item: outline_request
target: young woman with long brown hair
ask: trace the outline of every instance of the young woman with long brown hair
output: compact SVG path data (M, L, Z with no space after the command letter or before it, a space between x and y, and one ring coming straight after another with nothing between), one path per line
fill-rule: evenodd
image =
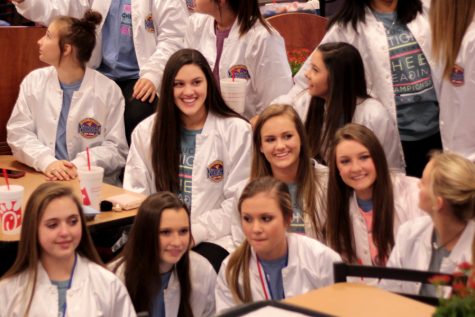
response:
M302 235L287 233L293 214L290 195L286 184L271 177L267 176L252 181L246 186L239 200L238 206L242 226L246 239L223 263L219 273L216 289L216 307L218 312L236 305L261 300L277 300L305 293L311 290L329 285L333 282L333 263L341 260L340 256L332 250L318 241Z
M372 131L362 125L351 123L339 129L334 138L330 152L328 192L327 209L325 231L327 244L341 255L344 260L350 263L361 263L365 265L385 265L394 244L394 238L400 225L410 219L422 215L422 211L417 206L417 178L407 176L401 173L390 173L384 152L380 143Z
M271 105L262 112L254 127L253 142L254 147L250 180L265 176L272 176L288 185L291 196L293 213L292 220L289 231L321 238L322 225L324 210L328 172L327 168L318 164L311 157L303 124L295 110L290 105Z
M126 289L119 279L103 267L88 231L80 202L70 188L56 183L46 183L39 186L32 194L25 208L17 257L12 267L0 280L0 317L9 317L40 316L44 317L87 316L135 316L135 312Z
M138 212L127 243L118 262L114 266L114 271L125 283L137 312L148 312L150 316L174 317L209 316L213 315L215 311L214 291L216 278L216 274L211 265L207 260L198 254L189 250L192 241L190 226L190 214L187 206L175 195L169 192L161 192L149 196L141 205Z
M159 191L169 191L177 194L190 207L193 239L198 248L204 248L204 251L196 250L205 254L207 258L217 258L213 262L218 271L220 263L225 256L236 247L231 237L231 221L237 184L249 177L252 140L250 124L243 118L227 106L220 94L208 63L200 52L190 49L183 49L172 55L165 68L157 113L143 121L133 132L132 143L125 170L124 188L134 191L149 194Z

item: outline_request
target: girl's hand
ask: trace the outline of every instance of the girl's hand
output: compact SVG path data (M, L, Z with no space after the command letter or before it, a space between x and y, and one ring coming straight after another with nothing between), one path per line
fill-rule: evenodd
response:
M76 166L72 163L68 161L64 160L57 160L48 166L45 171L46 178L51 181L65 181L75 179L77 176L77 170Z
M156 88L153 83L149 80L144 78L140 78L135 84L132 97L136 99L143 101L141 102L147 102L147 98L150 103L155 99L156 92Z

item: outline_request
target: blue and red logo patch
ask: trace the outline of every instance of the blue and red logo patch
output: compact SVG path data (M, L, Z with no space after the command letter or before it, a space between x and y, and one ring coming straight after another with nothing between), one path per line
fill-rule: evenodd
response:
M461 67L457 65L455 65L452 70L452 72L450 76L450 80L453 85L456 86L462 86L464 83L464 69Z
M246 66L244 65L233 65L235 66L231 66L228 71L228 76L232 78L234 73L234 78L239 78L248 80L249 78L250 80L250 75L248 70Z
M101 125L98 121L92 118L85 118L79 122L78 129L78 133L83 137L87 139L91 139L96 137L100 135L102 126Z
M208 165L207 169L208 179L216 183L222 181L224 178L224 165L222 161L220 160L215 160L215 161Z
M148 32L153 33L155 32L154 23L153 18L151 14L149 14L146 18L144 22L145 26L145 28Z

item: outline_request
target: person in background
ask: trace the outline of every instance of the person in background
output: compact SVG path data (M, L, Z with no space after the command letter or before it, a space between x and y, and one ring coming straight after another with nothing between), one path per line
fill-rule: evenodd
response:
M139 124L132 135L132 143L125 169L124 184L125 189L149 195L156 192L169 191L179 195L180 199L186 203L191 212L191 230L196 246L194 250L208 258L218 271L221 262L235 247L231 234L231 224L235 195L239 183L249 177L252 141L252 131L249 123L226 105L220 94L208 62L200 52L192 49L183 49L172 55L165 68L157 113Z
M326 223L325 227L326 243L341 255L345 262L384 266L394 245L394 238L402 223L424 214L417 206L417 189L418 179L398 172L390 173L382 146L372 131L362 125L350 123L338 130L332 142L332 147L330 151L328 193Z
M271 177L256 178L246 186L239 200L238 206L243 230L246 238L239 248L235 251L223 262L218 276L216 290L216 308L218 313L235 305L262 300L280 300L305 293L311 290L333 284L333 263L341 261L340 256L332 250L314 239L301 235L287 233L293 214L290 194L286 184Z
M49 180L68 180L77 178L77 168L87 165L87 147L93 164L104 168L104 180L109 183L120 184L119 176L125 164L128 148L125 137L123 117L124 101L119 88L114 82L98 72L86 66L90 58L96 42L95 31L101 20L101 15L93 11L87 11L82 19L63 16L56 17L48 27L45 34L38 42L40 60L51 66L32 71L26 76L21 84L18 98L7 125L7 140L15 159L44 173Z
M161 192L149 196L140 206L126 245L119 260L113 265L115 273L124 281L137 312L147 312L149 316L174 317L184 317L199 316L206 317L214 315L215 301L214 294L216 274L211 265L205 258L189 249L192 242L190 223L190 214L186 205L175 195L169 192Z
M17 256L13 266L0 280L0 317L20 317L24 316L39 317L77 316L132 317L136 316L132 303L125 287L114 274L103 268L88 231L80 203L70 188L56 183L46 183L39 186L32 194L25 208Z
M391 115L379 101L368 95L365 76L364 65L360 54L356 48L350 44L342 42L326 43L319 46L311 56L310 67L305 74L308 82L308 88L306 93L296 99L293 103L302 115L306 127L307 135L311 136L310 141L313 156L324 162L326 162L331 141L337 130L345 124L352 122L362 124L374 132L383 146L390 167L404 172L404 157L396 124Z
M190 16L185 34L185 47L199 50L206 58L210 65L218 85L222 78L241 78L247 80L247 87L244 116L250 119L264 110L274 98L287 92L292 86L292 76L288 62L283 38L262 18L257 0L195 0L194 14Z
M130 137L135 126L145 118L154 113L156 105L156 94L160 88L162 75L165 64L171 55L183 46L183 39L187 16L186 7L183 0L92 0L88 1L68 0L51 0L47 1L27 0L12 0L20 14L33 21L47 25L58 15L67 15L80 18L89 8L98 12L105 18L97 30L98 40L93 52L89 66L98 70L116 82L121 89L125 102L124 118L127 141L130 145Z
M407 175L420 177L427 160L427 154L433 149L438 149L442 147L439 129L439 107L431 67L433 63L431 56L427 3L420 0L345 0L340 10L330 19L327 32L321 43L344 42L351 44L359 50L364 63L369 94L381 102L386 108L397 125L404 155ZM306 73L310 67L310 59L308 59L294 79L296 84L288 94L292 96L298 94L307 87Z
M419 207L425 211L428 215L405 223L401 226L396 239L396 243L386 266L435 272L452 273L457 272L457 266L464 262L472 263L472 243L475 232L475 224L473 220L475 215L475 164L455 153L439 153L435 152L424 170L423 176L419 184ZM426 284L391 281L385 281L384 287L395 291L437 297L436 286Z
M475 2L471 0L464 0L454 1L440 0L431 2L430 17L432 36L432 53L437 64L440 81L439 95L440 105L440 126L444 151L448 150L456 152L475 162L475 113L474 109L475 91L475 59L473 58L475 50Z

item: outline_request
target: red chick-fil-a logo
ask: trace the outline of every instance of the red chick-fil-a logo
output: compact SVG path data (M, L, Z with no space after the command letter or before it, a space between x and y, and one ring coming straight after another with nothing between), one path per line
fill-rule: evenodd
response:
M22 219L21 218L21 204L14 200L7 202L0 202L0 216L2 229L5 233L5 231L12 231L20 227Z

